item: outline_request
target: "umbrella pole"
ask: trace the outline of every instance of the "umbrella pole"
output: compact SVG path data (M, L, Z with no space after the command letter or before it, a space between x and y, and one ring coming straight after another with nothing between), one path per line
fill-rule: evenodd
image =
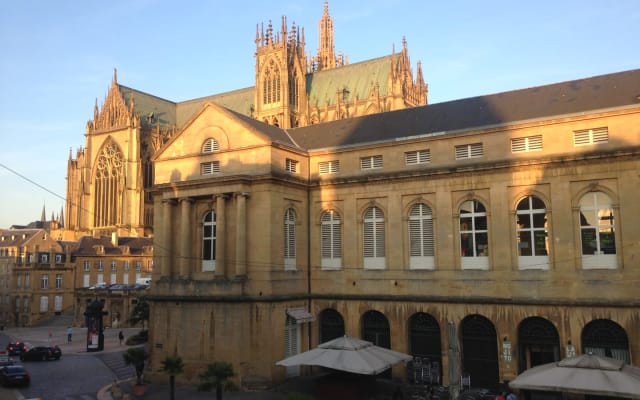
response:
M461 376L460 353L458 339L456 332L456 327L454 321L448 321L448 361L449 383L450 400L458 400L460 393Z

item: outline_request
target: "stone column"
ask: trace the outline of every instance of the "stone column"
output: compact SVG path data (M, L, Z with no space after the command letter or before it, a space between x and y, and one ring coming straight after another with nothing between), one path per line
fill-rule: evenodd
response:
M191 208L193 201L191 198L182 198L180 201L181 208L180 227L180 234L178 238L180 251L179 258L179 276L184 277L188 276L193 272L190 267L191 263L191 253L190 251L192 247L191 232L192 232L190 220Z
M226 216L225 208L227 195L218 195L216 198L216 243L215 247L216 253L216 259L215 278L221 278L226 276L226 267L225 246L226 228L225 224Z
M159 248L161 257L161 276L166 277L170 276L172 272L171 264L173 260L171 259L172 255L171 246L172 248L172 209L175 201L171 199L167 199L162 201L163 205L162 221L161 225L162 239L159 244Z
M236 193L236 199L237 203L236 212L236 233L235 244L236 248L235 261L235 274L237 278L246 277L247 273L246 264L246 248L247 244L246 227L246 198L248 197L248 193Z

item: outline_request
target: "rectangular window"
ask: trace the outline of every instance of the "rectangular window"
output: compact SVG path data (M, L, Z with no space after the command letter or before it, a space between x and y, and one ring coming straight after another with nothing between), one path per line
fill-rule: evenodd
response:
M290 159L286 159L285 168L287 172L293 173L297 173L298 171L298 161Z
M426 164L431 162L430 150L426 149L426 150L411 151L405 153L405 159L406 165L411 165Z
M219 161L213 161L211 162L201 163L201 175L215 174L220 172L220 165Z
M584 130L574 131L574 146L578 147L579 146L608 143L608 128L606 127L597 128Z
M135 264L135 270L137 271L141 271L142 267L142 262L140 261L136 261Z
M24 286L25 289L29 289L30 287L30 275L29 273L25 273Z
M113 272L117 271L117 261L113 260L111 262L111 271Z
M16 279L16 288L20 288L22 284L22 274L18 273Z
M129 270L129 261L125 261L124 260L123 265L124 272L128 272Z
M364 157L360 158L360 162L361 170L374 169L379 169L383 167L383 159L382 155L374 155L376 156L372 156Z
M97 263L97 270L99 271L103 271L104 267L103 260L98 260Z
M321 175L338 173L340 169L340 165L339 160L333 160L329 161L319 162L319 172Z
M48 289L48 274L42 274L41 277L41 289Z
M48 263L48 254L41 254L41 263Z
M483 156L483 147L482 143L474 143L472 144L468 144L455 146L455 156L456 160L475 158L479 158Z
M63 262L63 255L59 254L58 253L55 257L55 262L58 263L58 264Z
M63 287L63 275L61 274L56 274L56 281L55 285L56 289L62 289Z
M84 270L85 272L89 272L90 270L91 262L87 260L88 261L84 261Z
M529 152L542 150L542 135L536 135L532 136L516 138L511 139L511 149L512 153Z

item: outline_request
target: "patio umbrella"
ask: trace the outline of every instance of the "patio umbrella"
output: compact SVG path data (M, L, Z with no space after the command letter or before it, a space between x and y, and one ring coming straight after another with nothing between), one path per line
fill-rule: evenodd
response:
M508 384L511 388L530 390L585 394L621 397L635 399L640 399L640 368L628 365L624 361L590 354L575 357L566 358L560 361L538 366L525 371Z
M320 366L358 374L371 375L376 375L403 361L411 360L412 356L374 345L370 342L352 337L344 336L319 345L314 349L298 354L277 362L276 365L285 366L307 365Z

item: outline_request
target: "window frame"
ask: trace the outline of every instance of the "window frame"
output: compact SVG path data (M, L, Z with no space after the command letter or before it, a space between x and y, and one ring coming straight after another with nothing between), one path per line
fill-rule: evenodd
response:
M360 168L362 171L366 170L381 169L384 167L384 161L382 155L373 155L371 156L360 157Z
M539 151L543 150L543 136L540 134L534 135L515 138L511 138L511 153L523 153Z
M331 209L322 211L320 219L320 245L321 269L340 269L342 266L343 247L342 230L342 220L341 215L335 210Z
M521 198L516 205L515 212L516 245L516 249L518 260L518 267L520 270L533 269L548 270L550 268L549 259L550 245L548 227L548 223L549 217L546 208L546 204L540 197L533 195L528 195ZM546 254L538 254L538 248L537 244L538 236L541 232L544 236L544 246ZM523 255L523 248L531 248L531 255ZM544 222L542 226L538 226L539 216L543 217ZM544 208L537 208L538 201ZM527 204L523 204L526 200ZM528 240L524 239L528 236Z
M285 270L296 270L296 246L297 242L296 231L296 222L297 220L295 210L292 208L286 208L283 218L283 245L284 267Z
M484 156L483 144L481 141L476 143L472 143L459 145L456 145L454 149L455 153L455 159L458 160L472 159L481 158Z
M202 249L201 256L201 272L214 272L216 269L216 261L217 253L216 255L217 232L217 213L213 210L209 210L204 215L202 219L201 242Z
M411 206L408 211L407 220L409 269L427 269L431 270L435 269L435 241L433 221L433 211L431 207L422 201Z
M424 149L420 150L409 151L405 152L405 165L410 166L428 164L431 162L431 156L430 149Z
M459 214L458 237L460 241L460 256L462 269L473 269L488 270L489 266L489 219L485 204L476 198L462 202L459 208ZM463 207L471 202L471 212L463 212ZM470 246L463 245L468 238L470 238ZM468 249L473 250L471 255L466 254ZM487 254L478 254L480 249ZM478 211L478 206L482 206L482 211ZM486 239L482 240L483 234ZM484 246L482 250L479 246ZM467 224L471 221L471 225ZM484 224L484 229L481 228Z
M374 205L367 208L363 213L362 228L362 247L363 269L386 269L386 231L384 213L380 207Z
M337 174L340 170L340 161L338 160L329 160L327 161L322 161L318 163L318 170L320 175Z
M219 143L216 139L212 138L207 138L204 142L201 148L201 153L204 154L208 154L213 153L219 151L220 148Z
M578 206L578 215L579 213L578 225L580 241L579 243L583 269L617 269L617 249L616 226L615 221L617 212L614 208L612 199L608 194L602 191L595 190L586 193L580 198ZM607 233L613 238L613 245L606 248L614 250L608 253L602 245L604 235L607 229L611 231ZM585 236L588 230L593 231L593 240L589 241L589 247L594 248L593 253L585 253L586 246L585 241ZM596 225L589 224L589 218L598 222ZM609 216L601 217L601 212L608 212ZM609 219L609 224L600 222ZM595 248L591 244L595 241ZM592 215L585 215L587 213Z

